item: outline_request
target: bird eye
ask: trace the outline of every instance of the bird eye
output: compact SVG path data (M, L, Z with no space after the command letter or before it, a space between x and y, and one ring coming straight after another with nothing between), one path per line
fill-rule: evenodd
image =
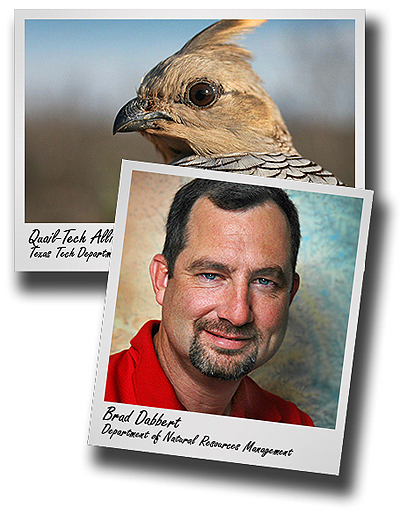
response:
M212 104L215 100L217 96L216 92L214 88L211 84L204 82L199 82L190 87L188 91L188 98L192 104L198 107L207 107Z

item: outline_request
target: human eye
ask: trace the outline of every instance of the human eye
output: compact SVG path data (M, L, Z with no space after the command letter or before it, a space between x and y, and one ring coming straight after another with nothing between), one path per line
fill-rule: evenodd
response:
M215 273L207 272L203 273L201 273L200 276L209 281L215 281L218 277L219 276Z
M275 287L277 284L273 281L270 279L263 277L259 277L255 279L255 283L258 285L268 287Z

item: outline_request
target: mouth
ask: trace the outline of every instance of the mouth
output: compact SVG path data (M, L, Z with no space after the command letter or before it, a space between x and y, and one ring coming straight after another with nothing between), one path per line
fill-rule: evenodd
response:
M254 338L248 336L227 334L222 332L210 330L204 330L208 338L212 345L218 348L228 350L241 350L254 340Z

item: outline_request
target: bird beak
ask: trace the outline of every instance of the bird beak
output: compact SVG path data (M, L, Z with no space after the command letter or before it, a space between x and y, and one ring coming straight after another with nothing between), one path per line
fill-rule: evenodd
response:
M113 132L114 136L118 132L133 132L155 127L158 120L166 120L173 121L171 117L168 113L160 111L146 111L147 103L139 98L135 98L122 107L116 116L113 127Z

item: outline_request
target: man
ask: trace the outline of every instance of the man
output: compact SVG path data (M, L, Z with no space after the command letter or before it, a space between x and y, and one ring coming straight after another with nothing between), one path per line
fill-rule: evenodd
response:
M150 274L156 300L162 307L162 322L148 321L132 341L131 348L110 357L105 400L115 402L296 424L313 425L311 419L293 404L262 390L247 374L271 359L282 343L286 329L289 307L299 287L299 277L295 270L300 240L300 229L297 210L285 192L281 189L200 179L195 179L181 188L176 194L169 213L163 253L155 255L150 265Z

